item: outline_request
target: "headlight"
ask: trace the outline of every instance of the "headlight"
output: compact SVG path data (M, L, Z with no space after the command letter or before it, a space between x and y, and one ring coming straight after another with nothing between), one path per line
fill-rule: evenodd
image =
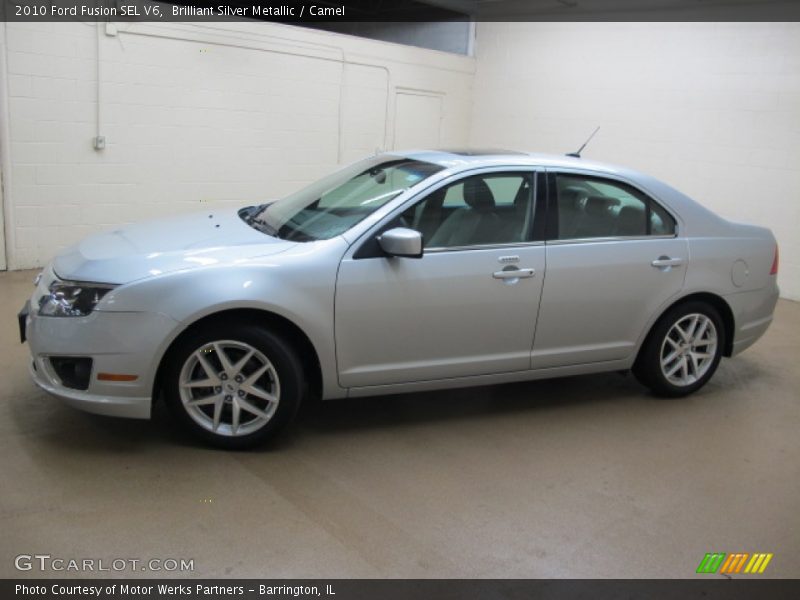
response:
M39 314L43 316L60 316L64 317L75 316L85 316L91 313L100 300L115 287L98 284L84 284L55 280L48 286L48 292L39 299Z

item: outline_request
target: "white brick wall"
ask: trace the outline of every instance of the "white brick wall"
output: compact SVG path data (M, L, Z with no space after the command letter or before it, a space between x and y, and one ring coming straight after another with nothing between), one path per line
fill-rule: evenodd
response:
M396 91L413 90L442 97L440 145L497 146L555 152L575 150L597 124L602 128L585 155L638 168L668 181L726 217L771 226L781 245L780 284L785 297L800 297L800 24L737 23L573 23L480 23L477 28L477 63L471 58L265 23L212 25L166 24L121 25L118 37L107 37L88 24L1 24L6 57L7 121L0 112L0 125L8 127L4 193L9 269L39 266L65 246L94 231L157 216L215 206L238 205L278 197L336 167L382 147L394 148ZM98 36L101 56L100 131L109 146L99 153L90 145L97 132Z
M637 168L663 179L727 218L769 226L779 240L781 255L779 282L784 296L800 300L800 23L480 23L477 27L477 69L475 78L471 144L479 146L487 145L558 153L575 150L598 124L602 128L583 155Z
M118 35L110 38L89 24L4 23L7 82L9 168L4 189L9 268L40 267L62 248L95 231L148 218L224 205L238 206L279 197L333 169L382 148L392 148L395 88L415 88L442 95L444 106L440 137L444 144L464 145L468 139L474 59L293 27L261 23L201 25L179 24L123 24ZM98 130L98 41L100 61L100 134L106 136L107 149L95 152L91 143Z

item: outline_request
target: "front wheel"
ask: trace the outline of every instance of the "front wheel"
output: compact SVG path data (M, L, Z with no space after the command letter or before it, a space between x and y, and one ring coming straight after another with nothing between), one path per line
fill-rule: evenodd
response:
M675 397L688 395L704 386L717 369L725 342L725 332L722 320L714 307L704 302L694 301L685 303L673 308L656 324L644 344L633 370L640 382L649 387L658 395Z
M260 327L238 322L218 322L189 332L181 339L169 358L164 375L166 401L171 413L189 431L206 442L228 449L243 449L263 443L288 424L297 412L305 389L302 365L293 348L280 337Z

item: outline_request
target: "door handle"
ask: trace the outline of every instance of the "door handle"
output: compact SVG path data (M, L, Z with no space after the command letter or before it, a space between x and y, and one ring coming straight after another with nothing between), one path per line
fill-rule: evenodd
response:
M652 261L651 264L653 267L660 268L679 266L684 262L682 258L673 258L666 256L660 256L659 258Z
M496 279L508 279L529 278L535 276L535 269L531 268L525 268L521 269L510 269L493 272L492 277Z

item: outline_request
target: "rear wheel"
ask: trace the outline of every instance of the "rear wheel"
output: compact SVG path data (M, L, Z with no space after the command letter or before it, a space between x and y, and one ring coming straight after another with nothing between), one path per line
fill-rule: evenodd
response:
M301 403L305 388L302 366L293 348L280 337L262 328L238 322L217 322L188 333L181 339L168 360L165 373L165 395L169 409L178 421L194 435L217 446L232 449L248 448L265 442L290 422Z
M634 373L641 383L649 387L658 395L675 397L689 394L704 386L717 369L725 342L725 332L722 320L714 307L704 302L692 301L674 307L656 324L645 342L634 367Z

